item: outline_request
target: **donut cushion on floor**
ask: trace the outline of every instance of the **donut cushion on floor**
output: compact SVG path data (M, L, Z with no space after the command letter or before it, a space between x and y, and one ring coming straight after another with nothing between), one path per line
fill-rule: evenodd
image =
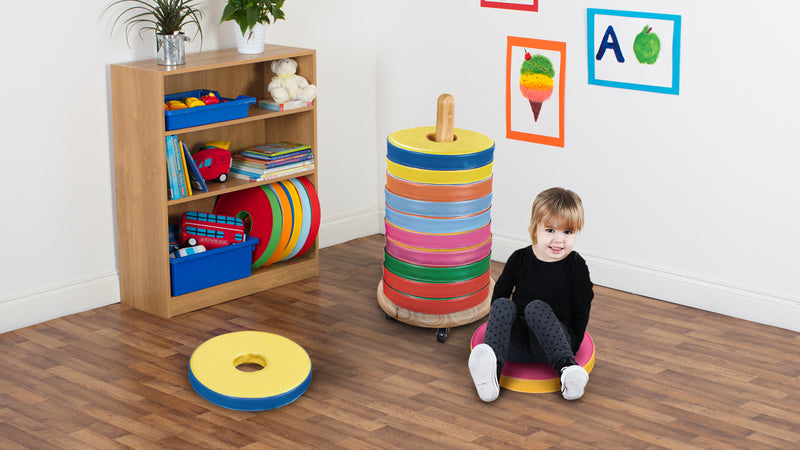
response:
M499 382L500 386L513 391L531 393L560 392L560 376L549 363L527 363L507 361L503 368ZM589 334L585 333L581 346L575 356L576 362L585 369L587 373L592 371L595 361L595 348L593 340ZM472 336L470 349L484 342L486 322L477 329Z
M190 384L199 395L212 403L229 409L245 411L261 411L277 408L292 402L305 392L311 382L311 361L304 349L290 339L271 333L255 331L239 331L216 336L197 347L190 358L189 367ZM255 367L255 371L242 371L239 367L246 364Z

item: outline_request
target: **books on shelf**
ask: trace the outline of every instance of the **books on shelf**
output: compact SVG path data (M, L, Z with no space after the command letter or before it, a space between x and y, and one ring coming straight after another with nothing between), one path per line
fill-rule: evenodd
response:
M185 167L185 163L184 156L176 135L170 135L166 137L166 153L167 167L168 189L168 199L174 200L186 197L190 195L188 188Z
M272 143L246 148L241 154L260 159L271 160L281 159L299 154L311 153L311 146L299 143L284 141Z
M248 148L232 157L231 174L236 178L254 181L263 181L288 175L308 170L314 167L314 156L310 146L292 142L282 141Z
M259 174L254 172L243 171L231 168L231 176L236 178L255 182L260 181L265 181L303 172L315 168L312 160L299 163L266 170Z
M252 181L262 181L274 179L314 169L314 156L311 146L286 141L282 141L248 148L241 152L232 156L231 166L229 175L236 178ZM208 192L209 189L198 168L186 144L178 139L177 135L168 135L166 139L168 200L175 200L190 196L196 192Z
M313 154L309 152L306 152L290 156L285 158L273 159L264 159L252 156L245 152L232 156L232 167L235 165L245 167L249 167L259 169L278 167L280 166L313 159Z
M311 102L305 102L301 100L292 100L282 103L275 102L274 100L269 99L266 99L258 101L258 108L274 111L285 111L298 108L305 107L309 107L313 105L313 101Z
M177 135L168 135L166 139L167 176L168 196L169 201L184 198L193 195L194 192L208 192L208 187L200 172L185 143L178 140Z
M178 153L180 154L181 162L181 167L183 174L183 180L185 187L187 196L192 196L192 189L188 173L186 157L183 151L183 143L179 141L178 148ZM191 157L188 158L191 159Z

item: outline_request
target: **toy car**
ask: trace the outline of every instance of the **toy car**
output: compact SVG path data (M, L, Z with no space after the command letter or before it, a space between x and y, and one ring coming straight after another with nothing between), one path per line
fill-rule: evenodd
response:
M178 242L181 247L204 245L208 250L245 241L245 229L243 220L236 217L212 214L193 211L187 211L182 214L179 224L179 231Z
M217 147L208 147L195 153L193 157L201 175L205 181L215 180L222 182L226 181L231 164L232 158L230 151Z

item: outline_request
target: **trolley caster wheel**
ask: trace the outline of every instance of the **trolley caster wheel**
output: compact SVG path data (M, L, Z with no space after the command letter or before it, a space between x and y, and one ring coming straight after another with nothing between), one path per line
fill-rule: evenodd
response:
M437 328L436 336L437 342L443 343L447 341L448 335L448 329L446 328L439 328L438 330Z

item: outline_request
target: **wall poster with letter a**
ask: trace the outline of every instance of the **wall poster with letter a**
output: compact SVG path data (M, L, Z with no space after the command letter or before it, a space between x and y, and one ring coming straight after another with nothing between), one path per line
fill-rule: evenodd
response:
M623 11L589 8L587 12L587 36L588 82L590 84L678 95L680 75L680 50L681 16L677 15Z

